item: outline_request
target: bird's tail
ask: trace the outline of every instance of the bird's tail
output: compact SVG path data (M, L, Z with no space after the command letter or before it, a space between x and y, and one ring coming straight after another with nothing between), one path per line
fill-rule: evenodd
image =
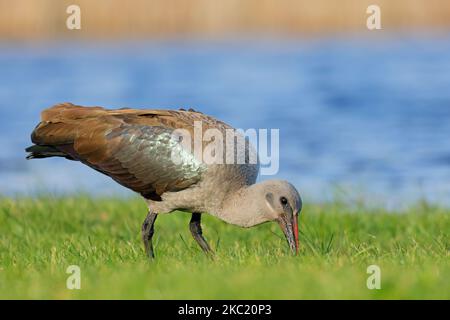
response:
M26 158L26 159L30 160L31 159L35 159L53 157L64 157L68 159L73 160L71 157L55 148L55 147L47 145L33 145L29 147L24 150L29 153Z

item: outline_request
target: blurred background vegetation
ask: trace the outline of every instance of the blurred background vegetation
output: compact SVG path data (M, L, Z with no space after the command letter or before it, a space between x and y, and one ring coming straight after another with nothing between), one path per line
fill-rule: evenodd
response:
M7 40L52 39L63 38L69 34L74 37L99 39L138 38L194 37L207 38L224 37L240 35L308 35L360 31L365 29L367 16L366 9L371 4L379 5L382 13L382 28L394 31L422 31L427 28L436 29L447 29L450 25L450 0L343 0L339 1L327 0L310 1L306 0L230 0L222 1L200 0L133 0L129 1L111 0L38 0L0 0L0 39ZM66 29L65 22L67 17L66 8L73 4L80 6L82 15L82 29L76 32Z
M401 204L423 198L439 203L448 203L450 198L450 150L448 118L450 114L450 40L450 0L444 0L117 0L0 0L0 143L4 150L0 157L0 193L11 194L31 189L72 190L77 188L109 194L114 190L124 191L107 179L79 165L54 159L41 162L25 162L23 150L29 143L29 132L35 126L41 110L58 102L69 101L83 105L100 105L108 107L155 107L168 108L191 107L219 118L237 127L281 128L280 171L278 177L292 180L304 193L306 199L333 199L332 185L344 190L358 190L376 203L385 198ZM382 30L369 31L367 27L369 5L379 5ZM81 8L81 30L68 30L66 23L71 14L66 12L72 4Z

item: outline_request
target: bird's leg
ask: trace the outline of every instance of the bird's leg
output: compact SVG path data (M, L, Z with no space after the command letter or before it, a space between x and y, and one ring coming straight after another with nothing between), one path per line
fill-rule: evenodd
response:
M203 251L207 254L213 254L213 252L204 238L202 234L201 221L201 214L199 213L192 213L192 217L189 224L190 230L192 235Z
M157 213L153 212L150 210L147 215L142 225L142 238L144 243L145 249L145 251L147 255L150 259L154 258L154 252L153 248L152 239L154 232L154 224L157 217Z

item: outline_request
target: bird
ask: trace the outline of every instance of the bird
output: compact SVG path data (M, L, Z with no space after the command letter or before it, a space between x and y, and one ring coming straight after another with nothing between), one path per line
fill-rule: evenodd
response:
M69 160L78 161L103 174L108 176L121 185L141 195L149 208L142 224L141 233L145 253L150 260L156 257L152 241L155 228L155 222L158 216L179 211L191 213L189 228L193 237L203 251L208 255L215 256L203 234L201 224L202 214L209 214L227 223L241 227L247 228L268 222L276 222L284 233L289 249L295 256L299 252L299 237L298 218L302 208L302 200L296 188L290 183L284 180L266 180L256 183L259 170L259 160L251 162L249 155L254 148L247 140L244 149L245 154L244 161L227 163L210 163L194 155L192 151L185 147L180 147L183 137L172 134L178 129L194 135L195 125L199 123L201 128L205 130L211 129L222 134L235 128L213 117L194 110L148 109L134 109L128 108L112 109L96 106L80 106L67 102L54 105L41 112L41 120L32 132L31 139L33 145L25 149L28 154L26 159L39 159L51 157L61 157ZM202 139L201 145L207 148L213 140ZM233 157L241 152L233 145ZM174 154L180 156L175 162Z

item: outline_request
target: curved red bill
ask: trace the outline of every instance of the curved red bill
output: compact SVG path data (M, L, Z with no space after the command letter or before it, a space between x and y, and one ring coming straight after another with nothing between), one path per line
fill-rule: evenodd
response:
M298 215L293 215L290 220L285 216L278 219L278 222L283 232L284 233L289 246L293 254L298 254L299 250L299 236L298 219Z
M296 254L298 254L299 250L299 236L298 219L298 215L296 215L294 216L293 227L294 235L295 239L296 249Z

